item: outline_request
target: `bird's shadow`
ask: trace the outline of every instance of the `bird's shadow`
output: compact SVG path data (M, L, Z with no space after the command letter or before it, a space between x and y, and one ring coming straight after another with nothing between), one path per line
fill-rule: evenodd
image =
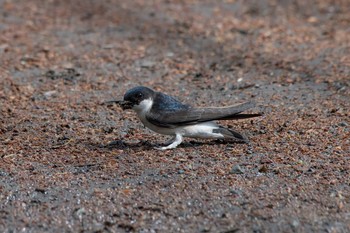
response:
M96 149L121 150L129 149L134 150L141 150L145 151L156 150L155 147L165 146L161 143L152 143L148 141L144 140L141 140L137 142L127 142L123 140L116 140L106 144L96 143L89 143L89 147ZM196 141L192 140L190 141L186 141L179 145L177 148L196 148L205 145L218 145L239 144L245 144L244 142L236 141L228 141L217 139L216 140Z
M149 150L153 150L154 145L151 143L147 141L143 140L136 142L127 142L123 140L115 140L106 144L98 143L89 143L89 147L96 149L118 150L123 150L128 149L137 150L141 149L146 151Z

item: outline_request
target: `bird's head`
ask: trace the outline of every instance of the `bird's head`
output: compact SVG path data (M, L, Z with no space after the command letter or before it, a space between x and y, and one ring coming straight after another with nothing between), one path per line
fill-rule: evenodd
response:
M133 109L136 111L142 111L146 109L146 108L150 108L153 102L153 98L155 94L155 93L152 89L142 86L138 86L127 91L124 96L123 101L118 102L123 109L123 110L128 109Z

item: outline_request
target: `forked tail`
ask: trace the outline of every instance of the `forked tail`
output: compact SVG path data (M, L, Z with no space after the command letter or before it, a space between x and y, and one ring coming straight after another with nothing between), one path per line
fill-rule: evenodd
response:
M249 142L248 138L241 134L233 130L225 128L221 126L218 128L213 130L213 133L219 133L223 135L225 139L233 139L238 140L238 141L247 143Z

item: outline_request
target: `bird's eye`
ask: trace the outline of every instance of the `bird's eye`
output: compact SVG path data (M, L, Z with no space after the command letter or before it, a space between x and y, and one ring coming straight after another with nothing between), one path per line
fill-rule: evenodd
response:
M140 98L144 97L143 96L143 94L141 93L137 93L137 97Z

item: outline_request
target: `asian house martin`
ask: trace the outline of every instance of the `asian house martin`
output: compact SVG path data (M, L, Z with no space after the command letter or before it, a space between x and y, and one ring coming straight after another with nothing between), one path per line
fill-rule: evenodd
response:
M148 128L155 132L166 135L172 135L171 139L165 143L166 146L155 148L161 150L174 149L182 142L184 137L211 139L231 139L242 142L248 142L247 138L239 133L219 125L214 120L233 120L251 118L263 115L259 113L253 114L242 114L242 112L255 106L254 102L248 102L240 104L223 107L194 107L180 102L174 98L161 92L157 92L147 87L139 86L126 91L123 101L118 101L123 110L128 109L133 109L137 114L142 123Z

